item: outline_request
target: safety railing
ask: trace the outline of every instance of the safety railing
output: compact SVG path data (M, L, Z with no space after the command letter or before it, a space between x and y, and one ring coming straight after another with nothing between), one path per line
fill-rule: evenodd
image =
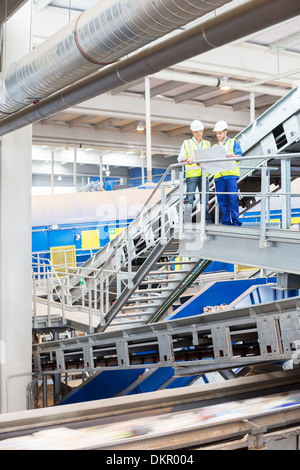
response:
M91 333L96 324L93 321L93 316L97 317L98 321L101 321L101 312L97 304L97 300L101 295L101 288L97 284L95 275L80 273L79 281L81 292L81 298L79 302L72 298L69 282L70 276L76 268L72 264L67 262L61 265L53 265L49 259L44 259L34 254L32 266L32 298L33 328L38 328L41 324L45 327L49 328L57 326L57 316L60 315L60 325L67 325L67 311L71 312L80 309L81 313L85 316L82 323L86 325L87 330Z
M51 310L53 305L61 307L63 322L65 318L66 309L81 306L87 312L89 331L93 332L93 318L94 314L102 322L111 305L112 301L118 297L124 289L130 287L134 273L134 260L138 257L147 257L147 251L156 244L164 242L175 228L179 239L184 239L187 230L200 229L200 239L205 241L207 234L208 227L205 220L206 202L206 196L210 197L210 211L214 210L214 225L219 225L219 214L217 202L217 196L211 175L209 195L206 190L206 170L202 172L201 192L196 195L195 206L192 216L200 223L185 225L183 216L186 193L184 174L184 163L169 165L169 167L133 222L128 225L113 242L113 249L107 255L101 266L97 268L85 267L74 268L67 263L59 267L51 265L50 261L36 257L33 273L33 306L42 296L37 295L37 290L43 286L45 298L47 299L47 311L48 325L51 326L52 318ZM238 191L238 197L250 197L261 201L261 220L257 227L260 235L260 246L264 247L268 242L267 225L269 229L271 197L281 198L282 223L280 227L284 230L291 228L291 198L300 196L300 194L291 191L291 160L300 158L299 152L292 154L274 154L266 156L246 156L248 166L244 168L242 179L248 174L260 171L261 186L259 191L244 192ZM271 191L270 184L270 172L280 170L281 191ZM275 159L280 162L280 168L267 166L269 162ZM151 201L160 190L160 201L151 205ZM203 170L209 160L197 160ZM34 307L34 326L38 323L36 307ZM166 182L166 177L172 173L172 182ZM73 294L74 287L74 276L77 281L76 293ZM214 159L209 162L222 162L228 159ZM161 276L170 275L161 268ZM243 165L243 158L233 157ZM73 284L69 282L71 275L73 279ZM176 171L177 178L173 179ZM279 227L274 224L274 229Z
M291 226L291 202L293 197L300 197L300 193L291 191L291 159L300 160L300 153L294 153L292 154L274 154L267 156L254 156L246 157L248 162L253 162L253 166L243 167L241 164L241 168L248 170L240 180L244 180L249 172L260 172L260 191L243 192L239 190L236 192L217 193L215 189L208 193L213 196L210 200L210 204L214 203L215 215L215 224L219 225L219 211L217 201L218 194L236 194L239 199L245 197L255 198L261 205L261 219L259 224L260 240L260 247L266 246L267 242L266 228L270 221L271 198L280 198L281 202L280 207L282 215L281 229L289 229ZM202 180L201 201L200 208L194 212L194 216L198 213L200 216L200 240L205 240L206 236L205 209L206 199L207 195L206 190L206 171L202 171ZM279 178L281 182L281 187L271 192L270 183L270 175L272 171L279 171ZM179 234L180 238L184 237L184 226L182 214L183 210L183 202L184 194L182 194L182 201L180 202L181 212L179 219ZM214 159L212 160L200 160L196 162L201 165L204 170L207 162L218 162L227 161L227 159ZM280 167L268 167L268 162L275 159L280 161ZM243 163L244 157L234 157L234 160ZM182 186L183 177L181 172L180 180ZM255 166L255 161L259 161L259 165ZM243 221L243 215L240 220ZM211 176L209 181L212 182ZM269 224L268 228L272 228ZM278 228L275 224L274 228Z

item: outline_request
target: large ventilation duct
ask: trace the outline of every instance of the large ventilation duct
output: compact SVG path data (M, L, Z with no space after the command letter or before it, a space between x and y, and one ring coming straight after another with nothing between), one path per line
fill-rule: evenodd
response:
M110 91L127 83L158 72L165 68L197 55L226 44L296 16L300 14L300 0L249 0L228 11L210 18L156 44L151 45L112 65L105 67L92 75L44 99L40 102L1 120L0 125L0 135L10 132L46 118L88 99Z
M59 32L17 62L10 65L0 76L0 117L12 113L45 97L96 71L101 67L116 61L141 47L229 2L228 0L100 0L97 4L86 10L75 20L71 22Z

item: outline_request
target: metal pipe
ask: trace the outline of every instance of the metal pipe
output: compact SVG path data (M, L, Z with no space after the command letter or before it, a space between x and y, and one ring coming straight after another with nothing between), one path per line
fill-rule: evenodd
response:
M0 115L4 116L40 100L109 64L117 61L122 57L213 10L229 2L229 0L216 0L208 2L204 0L130 0L100 0L93 6L87 9L53 36L18 61L13 63L0 74Z
M207 76L194 75L182 72L176 72L172 70L164 70L159 72L154 75L155 78L164 80L181 82L213 87L217 88L220 84L220 80L218 78ZM282 97L286 94L287 90L283 88L275 88L270 86L264 85L260 85L252 86L248 83L246 84L240 81L236 80L229 79L228 84L231 88L247 92L253 92L265 94Z
M88 99L94 98L100 94L108 92L122 85L155 73L165 68L194 56L205 52L276 24L300 14L300 0L249 0L231 10L210 18L174 35L160 43L148 47L116 63L106 67L91 76L61 90L35 104L29 106L11 116L5 118L0 121L0 135L2 135L46 118Z

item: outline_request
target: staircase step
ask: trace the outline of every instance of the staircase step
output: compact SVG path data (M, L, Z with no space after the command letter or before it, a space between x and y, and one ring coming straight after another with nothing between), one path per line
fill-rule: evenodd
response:
M159 274L162 275L162 274L169 275L175 275L180 274L185 272L187 273L191 270L187 269L188 270L184 269L186 270L182 270L174 271L175 270L169 271L150 271L147 275ZM184 263L179 263L182 264Z
M161 288L156 288L144 289L140 289L135 291L136 294L142 293L157 292L164 292L171 291L175 288L173 287L165 287Z
M154 279L142 281L140 284L141 285L157 284L166 283L176 282L176 279L172 278L174 279Z
M131 318L143 316L143 317L148 316L150 317L151 316L151 312L150 312L146 311L148 312L130 313L132 314L127 313L123 314L122 312L121 316L117 317L116 316L116 320L120 319L121 318Z
M129 298L126 302L126 304L134 302L139 302L139 301L143 302L147 301L158 300L165 298L165 296L144 296L142 297L135 297Z
M148 308L155 307L158 305L160 305L160 301L159 303L155 303L153 302L149 304L140 305L128 306L123 306L121 310L137 310L144 309Z
M158 262L157 261L156 266L164 266L171 265L169 266L176 265L182 265L195 264L196 262L197 261L193 261L189 260L190 261L174 261L162 262Z

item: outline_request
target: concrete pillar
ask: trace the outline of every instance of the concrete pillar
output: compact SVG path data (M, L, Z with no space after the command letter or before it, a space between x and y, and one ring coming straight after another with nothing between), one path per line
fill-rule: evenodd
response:
M2 136L0 156L0 413L19 411L26 409L26 388L32 379L31 353L32 349L31 296L31 198L32 126L27 126L21 130ZM26 54L30 47L30 34L31 2L29 1L8 21L5 27L2 68Z

